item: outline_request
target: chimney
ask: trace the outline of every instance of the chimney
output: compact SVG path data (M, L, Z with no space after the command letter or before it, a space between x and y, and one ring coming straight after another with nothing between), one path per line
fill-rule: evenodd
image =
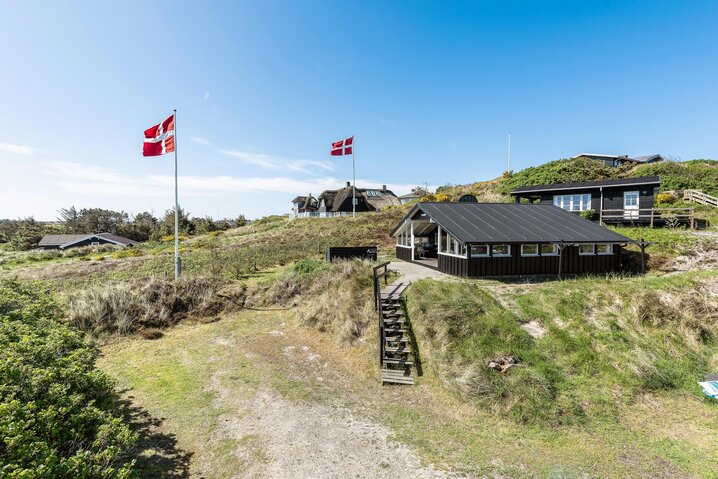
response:
M382 185L382 191L385 192L387 191L387 189L386 185Z
M350 187L351 186L351 182L349 181L346 182L346 187Z

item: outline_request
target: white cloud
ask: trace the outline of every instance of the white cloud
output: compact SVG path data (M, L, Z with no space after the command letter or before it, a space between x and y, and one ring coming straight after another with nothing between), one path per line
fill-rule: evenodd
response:
M18 145L6 143L0 143L0 151L24 155L31 155L34 150L28 146Z
M286 170L310 174L314 174L314 170L320 170L325 172L334 170L334 164L329 161L294 159L283 158L265 154L234 150L220 149L216 152L226 156L237 159L243 163L248 164L255 165L265 169L277 171Z
M56 184L62 188L71 191L81 191L85 194L97 196L126 196L155 197L166 196L166 189L174 186L174 177L170 175L148 175L139 177L122 174L97 165L90 165L68 162L50 162L46 164L45 174L57 178ZM317 194L326 189L332 189L342 187L345 182L333 177L316 177L308 179L296 179L283 176L265 177L199 176L179 176L179 187L184 194L208 196L222 195L227 193L272 192L292 195L310 191ZM408 192L414 185L393 184L386 186L397 194ZM383 184L370 180L357 180L358 186L372 188L381 188Z
M205 101L209 99L210 95L210 92L209 91L205 91L204 95L204 99Z
M192 136L188 139L192 142L203 145L209 145L210 143L208 139L202 137Z

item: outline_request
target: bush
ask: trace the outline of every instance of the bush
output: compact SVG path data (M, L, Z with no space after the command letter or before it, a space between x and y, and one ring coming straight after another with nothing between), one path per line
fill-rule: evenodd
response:
M580 211L579 215L583 218L587 219L592 221L596 219L597 215L597 213L595 209L590 209L586 210Z
M676 203L680 199L672 193L666 192L662 192L664 193L659 193L656 197L656 205L671 205Z
M131 477L134 465L127 457L136 437L122 421L116 411L112 384L108 377L94 366L98 351L89 346L79 334L57 320L58 309L47 292L38 286L27 286L15 281L1 281L0 286L0 438L0 476L15 478L122 478Z

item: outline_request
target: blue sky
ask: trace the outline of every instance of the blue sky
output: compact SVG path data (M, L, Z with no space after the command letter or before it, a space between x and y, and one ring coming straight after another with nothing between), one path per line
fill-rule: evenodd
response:
M151 2L44 2L0 0L0 218L28 216L53 220L59 207L103 207L135 213L149 209L157 214L173 205L172 157L141 157L142 131L177 110L181 204L194 215L255 217L288 211L292 196L338 186L351 177L351 160L328 156L330 142L355 134L358 186L387 184L401 195L417 184L458 184L497 177L506 167L507 132L512 131L512 168L518 169L586 151L636 155L658 153L684 159L718 157L716 126L718 98L718 1L612 1L515 2L511 1L437 2L335 1Z

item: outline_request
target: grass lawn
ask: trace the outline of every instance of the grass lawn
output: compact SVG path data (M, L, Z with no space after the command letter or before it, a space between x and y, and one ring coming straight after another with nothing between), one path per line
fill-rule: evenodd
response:
M117 380L124 396L162 422L150 433L142 463L144 477L152 477L161 469L219 478L267 474L277 457L272 451L272 424L251 422L258 400L262 411L273 411L282 423L285 410L310 407L327 407L388 428L395 442L408 445L424 462L462 472L513 477L706 477L702 471L711 471L713 457L718 457L718 411L715 406L685 394L647 394L617 408L617 420L595 420L573 426L521 425L490 410L449 393L427 363L427 373L415 387L380 387L372 343L344 347L330 334L299 326L290 311L245 311L208 324L181 324L157 340L121 339L104 346L100 366ZM300 442L313 433L297 428L291 440ZM172 448L163 447L171 437Z

